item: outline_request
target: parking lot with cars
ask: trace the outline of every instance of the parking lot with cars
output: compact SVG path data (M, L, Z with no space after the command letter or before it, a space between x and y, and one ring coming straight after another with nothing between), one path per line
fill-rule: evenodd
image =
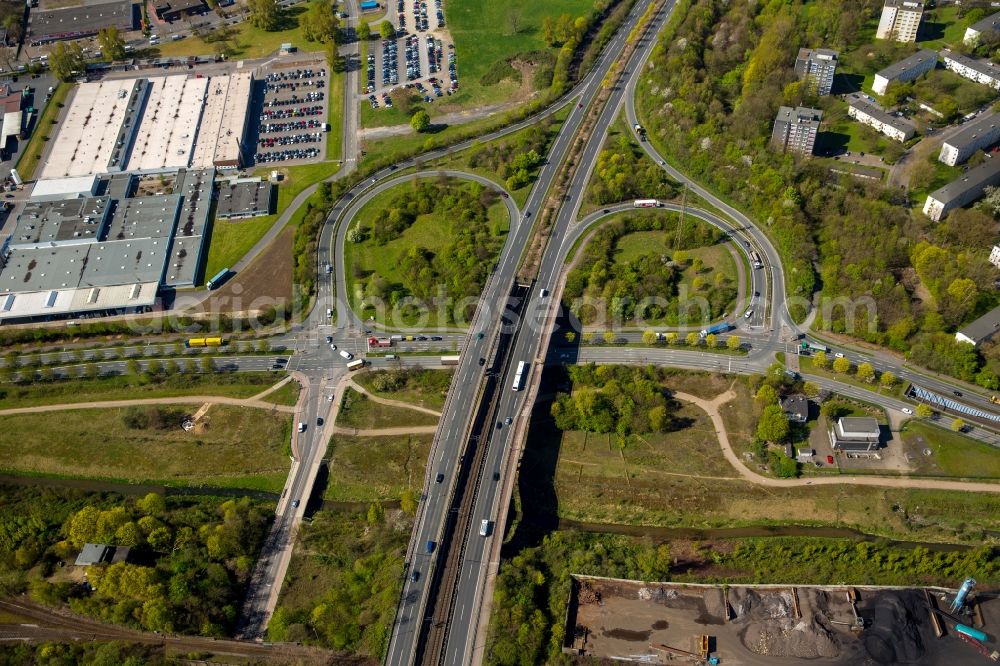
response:
M429 18L428 3L423 0L398 0L395 24L399 33L396 38L382 41L368 53L366 62L367 82L364 94L373 109L392 108L391 94L400 88L413 90L425 103L453 94L459 87L456 52L445 29L444 11L441 0L434 0L436 14Z
M307 62L276 64L265 69L261 75L264 87L255 137L256 147L254 162L258 164L291 164L322 159L325 155L329 94L329 77L325 64L321 59Z

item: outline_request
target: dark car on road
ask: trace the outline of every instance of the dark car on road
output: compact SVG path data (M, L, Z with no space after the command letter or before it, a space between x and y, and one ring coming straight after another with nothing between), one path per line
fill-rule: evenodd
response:
M444 479L444 475L443 473L439 473L436 477L436 483L440 484L441 483L442 483Z

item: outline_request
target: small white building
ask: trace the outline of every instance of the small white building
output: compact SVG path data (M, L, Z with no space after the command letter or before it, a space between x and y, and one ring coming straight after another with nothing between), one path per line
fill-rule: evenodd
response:
M968 160L977 150L984 149L1000 141L1000 116L991 115L985 117L981 117L965 125L963 129L944 141L938 159L949 166L955 166Z
M939 221L951 210L962 207L980 198L987 187L1000 185L1000 159L985 159L984 163L964 173L960 177L929 195L923 208L924 214L935 221Z

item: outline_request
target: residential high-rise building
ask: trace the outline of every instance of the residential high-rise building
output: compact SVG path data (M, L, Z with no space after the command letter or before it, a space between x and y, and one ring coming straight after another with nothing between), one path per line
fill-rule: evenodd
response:
M792 152L805 155L811 155L813 150L822 117L822 111L815 109L803 107L794 108L782 106L779 110L774 123L771 141L772 147L783 152Z
M818 96L829 95L832 89L838 58L838 52L830 49L811 49L801 48L797 56L794 69L799 78L807 80L814 91Z
M893 39L899 42L916 42L923 12L923 2L916 0L886 0L882 12L876 34L877 39Z

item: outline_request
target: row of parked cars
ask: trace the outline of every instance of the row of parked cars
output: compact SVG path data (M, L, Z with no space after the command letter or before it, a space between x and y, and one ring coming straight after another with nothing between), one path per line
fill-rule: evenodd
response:
M260 117L260 122L265 123L274 120L280 120L295 117L305 117L319 115L323 113L323 105L314 105L301 107L297 109L265 109Z
M294 82L265 82L265 92L294 91L298 90L300 87L305 88L324 88L326 84L325 79L311 79L307 80Z
M268 148L278 146L309 143L319 143L322 139L322 132L315 132L313 133L304 133L274 137L261 137L259 140L259 146Z
M272 152L256 153L254 161L257 163L269 163L293 160L314 158L318 156L320 152L317 148L310 147L305 149L289 149Z
M321 129L324 123L314 119L283 123L269 123L260 127L260 134L277 133L291 131L310 129Z

